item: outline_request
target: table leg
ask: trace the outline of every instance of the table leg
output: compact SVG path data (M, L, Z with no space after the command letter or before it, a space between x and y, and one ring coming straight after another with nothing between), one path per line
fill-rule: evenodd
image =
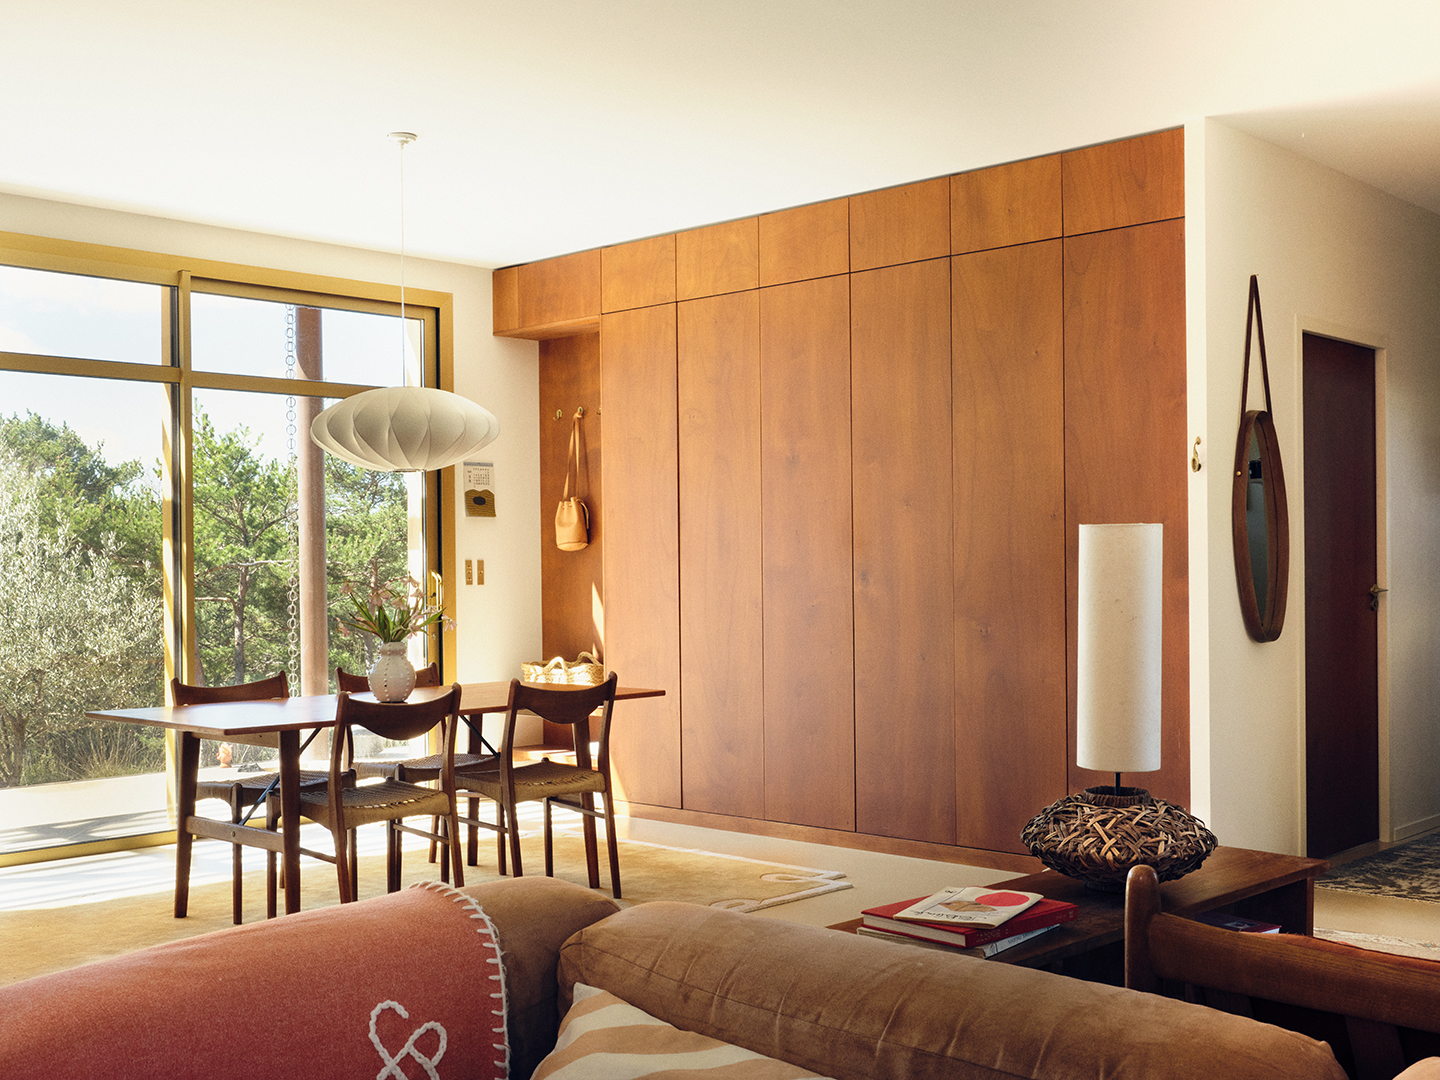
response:
M279 735L279 788L281 805L282 859L285 895L285 908L287 915L300 910L300 830L299 773L300 740L298 731L281 731Z
M193 836L189 830L189 819L195 814L200 738L192 732L179 730L177 734L177 823L176 882L174 902L174 917L185 918L188 908L188 888L192 856Z

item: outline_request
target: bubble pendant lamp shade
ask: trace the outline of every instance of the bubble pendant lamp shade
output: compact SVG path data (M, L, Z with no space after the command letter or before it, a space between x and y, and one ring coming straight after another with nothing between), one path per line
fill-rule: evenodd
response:
M406 386L378 388L351 396L322 411L311 425L311 439L325 450L365 469L388 472L432 471L459 463L494 440L499 434L499 422L492 413L461 395L426 387Z

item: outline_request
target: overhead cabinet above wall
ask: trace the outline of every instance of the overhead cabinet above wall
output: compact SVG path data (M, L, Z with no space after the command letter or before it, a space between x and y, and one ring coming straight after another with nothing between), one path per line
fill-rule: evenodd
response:
M1166 524L1164 767L1145 782L1158 797L1188 801L1188 657L1182 133L1178 130L858 195L496 272L496 334L540 339L543 371L580 363L600 370L564 383L601 384L604 409L604 580L598 588L583 564L546 560L545 604L576 613L599 605L606 659L628 683L664 686L668 697L616 722L616 768L633 814L656 810L700 823L744 819L851 835L850 842L891 850L900 842L1020 853L1019 830L1039 808L1095 779L1073 767L1073 597L1079 523L1155 520ZM563 348L558 336L599 330L599 349Z

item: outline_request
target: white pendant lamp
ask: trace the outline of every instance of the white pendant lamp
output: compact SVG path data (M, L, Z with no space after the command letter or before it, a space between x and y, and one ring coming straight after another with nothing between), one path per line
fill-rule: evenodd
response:
M439 470L463 461L498 437L500 424L492 413L470 400L453 393L423 386L394 386L374 389L353 395L320 412L311 425L311 439L324 450L365 469L390 472ZM401 308L400 317L402 361L405 341L404 258L404 147L417 138L412 132L391 132L401 149Z

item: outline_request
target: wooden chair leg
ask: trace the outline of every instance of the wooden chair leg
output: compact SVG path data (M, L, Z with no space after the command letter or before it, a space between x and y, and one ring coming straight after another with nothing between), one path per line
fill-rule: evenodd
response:
M583 792L581 796L582 818L582 833L584 840L589 888L595 889L599 887L598 849L596 835L594 797L591 792Z
M243 871L243 862L242 845L235 842L232 846L232 915L234 925L240 925L243 921L242 885ZM231 787L230 803L232 824L239 825L243 818L243 807L241 801L241 786L237 784Z
M350 870L349 845L345 830L337 823L333 823L331 829L335 852L338 888L341 903L351 902L356 898L351 883L352 879Z
M392 893L398 891L400 886L400 840L401 835L397 821L392 820L386 823L387 839L387 892Z
M266 913L267 919L277 918L277 855L274 851L266 849ZM267 799L266 816L266 828L271 832L278 832L279 805L278 798L273 795Z
M553 877L552 819L550 799L543 799L543 834L545 865L545 876Z
M455 887L464 888L464 861L460 841L460 833L458 811L453 809L448 818L443 820L448 849L452 854L452 859L455 869Z
M607 791L604 795L605 807L605 821L607 833L607 844L610 866L612 890L612 896L616 899L621 899L621 889L618 865L618 843L613 812L613 802L611 793Z
M505 812L509 827L508 831L511 860L513 864L513 876L517 878L523 876L523 872L518 823L518 816L516 812L514 803L507 799L505 806Z
M468 828L466 858L468 866L478 866L478 840L479 830L477 826L471 824ZM470 820L478 820L479 802L477 797L471 796L468 800L468 812Z
M497 823L499 827L496 831L498 872L503 876L507 873L506 841L507 837L507 819L503 804L496 802Z

